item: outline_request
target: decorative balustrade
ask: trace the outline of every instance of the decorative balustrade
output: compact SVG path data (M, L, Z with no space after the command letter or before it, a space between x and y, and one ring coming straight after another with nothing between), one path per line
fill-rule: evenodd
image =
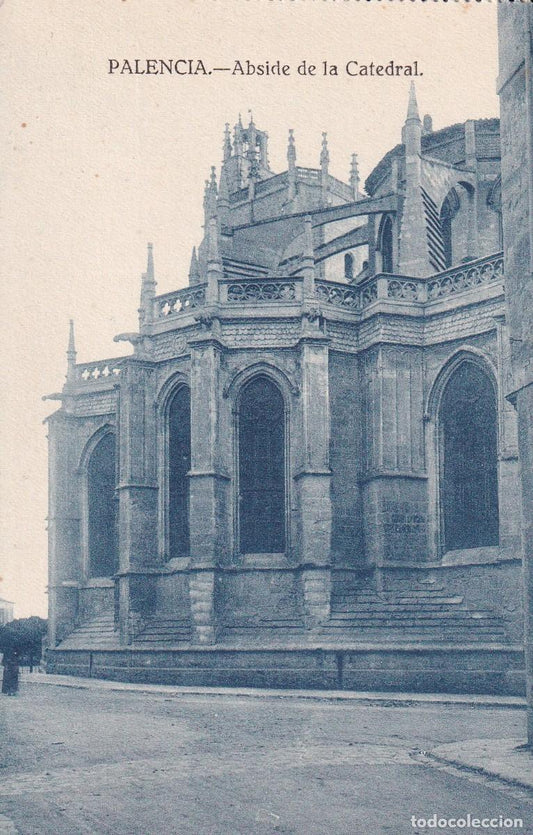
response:
M340 283L318 281L315 286L315 296L322 302L351 310L360 310L360 293L359 289L352 285L344 285Z
M501 253L451 269L430 278L419 278L387 274L379 274L356 286L332 281L317 281L315 294L318 299L327 304L353 311L361 311L376 300L387 302L406 302L423 303L436 300L503 280L503 257Z
M375 279L363 285L360 289L360 308L363 309L373 302L378 299L378 283L376 279Z
M361 286L357 286L329 281L317 281L315 287L315 292L316 298L325 303L338 307L353 311L360 311L377 299L378 295L377 281L373 279Z
M432 278L427 281L427 298L431 301L466 291L479 286L503 280L504 270L503 253L495 255L448 270Z
M120 363L121 359L109 359L93 363L81 364L76 367L77 377L80 383L89 383L100 380L105 381L110 381L118 377L121 372Z
M323 303L349 311L360 312L377 300L385 302L424 303L436 300L503 280L503 255L499 254L462 265L427 278L419 278L389 274L377 274L356 285L326 280L315 280L315 298ZM296 303L302 301L303 281L302 276L264 278L259 276L251 278L224 278L219 283L219 300L222 305L280 303ZM203 307L206 302L206 283L178 290L156 298L154 302L155 319L163 319ZM88 373L98 372L95 366Z
M231 304L241 303L288 302L298 301L301 297L300 288L302 280L297 278L291 279L276 278L270 279L259 278L251 280L245 279L225 282L221 288L221 301Z
M205 304L205 292L206 284L184 288L156 298L154 302L156 318L164 318L189 311L201 307Z
M412 301L417 301L421 300L423 283L412 280L406 280L395 278L387 278L387 298L392 299L398 299Z

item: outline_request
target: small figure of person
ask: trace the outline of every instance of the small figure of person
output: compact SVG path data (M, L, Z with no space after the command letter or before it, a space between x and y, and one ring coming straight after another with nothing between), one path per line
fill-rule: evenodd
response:
M2 694L9 695L16 695L18 691L19 681L19 662L18 653L15 651L6 651L3 656L3 661Z

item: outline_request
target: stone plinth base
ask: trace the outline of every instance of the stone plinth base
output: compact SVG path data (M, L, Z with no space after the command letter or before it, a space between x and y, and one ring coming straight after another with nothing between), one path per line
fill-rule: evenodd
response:
M339 689L365 691L374 690L383 691L496 694L524 696L525 686L523 653L516 647L488 647L420 646L365 645L341 647L319 646L246 648L212 647L180 649L134 650L128 648L113 650L65 650L51 649L47 651L47 672L51 673L127 681L182 685L283 688Z

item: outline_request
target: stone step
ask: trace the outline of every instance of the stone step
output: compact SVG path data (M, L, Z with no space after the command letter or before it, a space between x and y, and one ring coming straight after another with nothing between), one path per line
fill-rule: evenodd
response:
M235 628L253 629L256 628L303 628L304 625L301 619L273 620L243 620L232 618L225 621L224 626Z
M106 613L98 615L91 619L81 622L77 628L61 642L60 647L66 649L74 649L90 647L98 648L115 647L118 643L118 631L115 630L114 617L114 613Z
M165 646L169 644L184 643L190 643L192 637L190 632L181 634L171 633L157 637L153 636L139 636L134 639L132 645L139 646Z
M371 604L378 602L384 602L408 604L424 604L462 601L464 598L460 595L437 593L417 596L413 595L382 593L374 593L366 595L359 594L351 595L346 594L342 595L336 594L332 594L332 602L357 602Z
M468 644L501 644L503 636L496 634L463 634L457 635L411 632L400 637L396 634L382 631L374 632L367 632L347 633L341 634L324 632L319 634L322 640L341 644L345 642L364 642L380 644L406 642L436 644L441 643L461 645Z
M441 604L418 606L395 604L387 604L381 603L373 605L367 604L351 604L345 603L341 605L337 604L332 604L331 610L334 612L350 612L355 611L363 613L384 612L406 612L416 614L420 612L464 611L464 607L460 603L448 604Z
M190 629L191 625L190 622L177 622L175 623L170 623L162 624L160 623L148 624L143 627L141 631L144 633L149 632L153 632L155 633L163 631L171 631L177 629Z
M372 620L356 618L339 620L333 619L328 621L326 625L332 628L390 628L398 630L404 630L410 628L433 629L431 628L448 629L456 628L461 629L479 630L486 629L492 629L503 630L501 622L494 620L481 621L453 620L429 620L423 621L414 619L401 621L395 620Z
M413 619L420 620L443 620L450 619L479 621L492 619L499 622L500 618L492 613L485 611L471 611L459 608L450 610L445 609L428 611L408 611L401 609L392 611L385 608L370 611L356 608L344 611L332 611L331 618L339 620L355 618L374 620L378 619L403 620Z
M389 624L378 624L374 625L357 622L349 623L346 622L341 624L328 623L319 627L319 631L324 630L331 631L332 633L368 631L377 632L393 632L401 634L406 634L413 631L421 632L426 634L433 633L481 634L485 633L504 634L503 627L492 625L483 626L472 628L469 626L464 626L453 624L442 625L438 624L429 624L425 627L414 622L404 626Z
M388 594L411 595L418 595L422 596L433 595L438 593L448 591L444 585L433 585L417 587L415 586L397 586L388 588L384 588L380 590L374 587L358 587L340 586L336 585L332 590L334 594L350 594L363 595Z

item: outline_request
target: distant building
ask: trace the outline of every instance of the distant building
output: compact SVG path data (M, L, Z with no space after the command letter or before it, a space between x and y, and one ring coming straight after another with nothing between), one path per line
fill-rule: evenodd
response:
M11 602L0 598L0 626L1 626L12 621L14 616L14 604Z
M355 155L347 183L330 175L327 136L323 135L318 169L297 166L296 138L289 131L286 172L275 174L269 166L267 135L252 122L225 130L220 178L213 168L204 193L205 235L192 255L188 287L157 296L151 245L141 288L139 333L121 335L135 346L133 356L77 364L72 331L61 408L50 417L50 670L184 683L259 684L523 692L523 670L516 414L504 396L511 371L503 275L499 120L473 120L434 131L429 116L421 120L413 87L401 142L382 159L361 188Z

